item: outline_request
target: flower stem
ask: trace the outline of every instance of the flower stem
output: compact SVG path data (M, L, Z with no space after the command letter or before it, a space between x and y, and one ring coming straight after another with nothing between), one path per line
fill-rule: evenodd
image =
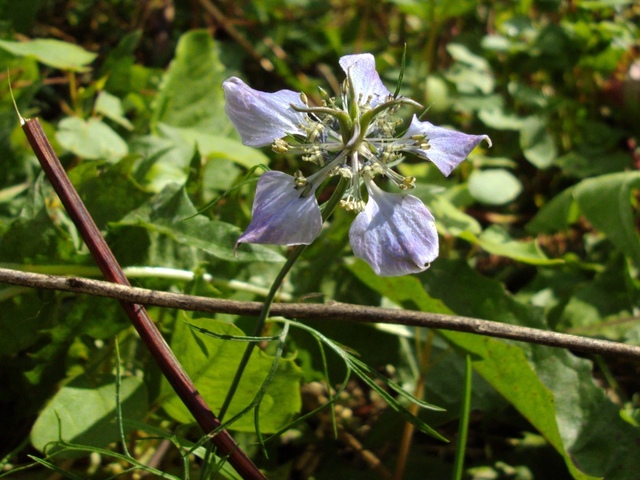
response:
M257 322L253 332L252 336L256 337L260 336L277 292L280 288L284 279L307 246L308 245L297 245L291 253L286 262L276 277L265 300ZM218 415L218 418L222 421L236 392L245 369L249 361L254 348L255 348L255 342L250 342L247 346ZM342 198L348 184L348 182L342 177L339 183L329 200L323 206L322 215L323 223L331 215Z

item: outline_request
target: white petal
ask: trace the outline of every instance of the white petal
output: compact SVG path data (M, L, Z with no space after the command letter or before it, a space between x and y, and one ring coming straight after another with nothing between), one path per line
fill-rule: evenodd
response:
M410 127L403 138L408 138L414 135L422 134L427 137L430 148L426 150L418 150L417 153L421 156L433 162L444 175L448 176L468 155L478 144L484 140L491 146L491 141L487 135L470 135L441 127L438 127L428 122L420 122L414 114Z
M367 180L366 184L369 192L369 199L364 210L358 214L351 227L349 233L351 246L356 256L366 261L379 276L395 276L416 273L426 270L439 253L438 237L433 216L419 199L411 195L401 195L384 192L375 185L372 180Z
M322 216L313 190L301 198L301 191L294 188L294 177L278 171L270 171L263 174L258 182L252 212L252 219L247 229L237 241L236 248L241 243L290 245L309 244L319 236L322 226Z
M385 100L390 94L389 90L383 84L376 70L374 55L368 54L360 54L343 56L339 61L340 65L352 82L356 95L356 100L358 100L358 96L362 96L362 102L366 102L369 97L371 97L370 104L373 108L379 103Z
M226 102L225 110L241 137L244 145L258 147L269 145L275 140L288 134L305 133L299 126L307 123L305 114L295 111L291 106L291 104L305 108L298 93L288 90L283 90L273 93L260 92L251 88L238 78L232 77L223 82Z

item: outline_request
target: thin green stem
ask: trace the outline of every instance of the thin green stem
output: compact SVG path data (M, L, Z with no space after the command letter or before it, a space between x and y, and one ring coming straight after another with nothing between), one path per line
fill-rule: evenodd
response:
M253 332L254 337L260 336L277 292L280 288L284 279L307 246L308 245L298 245L294 249L275 279L265 300L257 322ZM245 369L249 361L256 344L252 342L247 345L244 353L219 413L218 418L222 421L236 392ZM323 207L322 216L323 222L327 219L335 209L342 198L347 186L347 181L342 178L333 194Z
M472 375L473 369L470 355L466 355L465 388L461 410L460 423L458 435L458 441L454 464L453 480L461 480L462 478L467 439L471 405Z

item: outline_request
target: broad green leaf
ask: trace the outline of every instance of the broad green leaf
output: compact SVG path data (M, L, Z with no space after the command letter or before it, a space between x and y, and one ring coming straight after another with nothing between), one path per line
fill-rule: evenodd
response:
M502 205L512 201L522 192L522 184L515 176L508 171L503 169L488 169L490 170L474 171L470 176L468 186L470 194L479 202L489 205Z
M504 113L503 109L494 107L482 108L478 113L478 117L489 127L499 130L519 130L523 127L525 120L513 114Z
M233 262L246 262L251 261L274 262L282 261L283 257L274 250L261 245L249 245L236 252L234 250L235 243L240 235L240 229L227 223L210 219L198 214L183 188L174 184L169 186L149 202L129 214L123 220L110 224L114 228L125 226L137 226L165 235L174 241L206 252L217 258Z
M0 40L0 48L18 56L28 56L36 58L38 61L46 65L63 70L82 71L88 71L88 66L96 58L97 54L89 52L74 44L53 39L37 39L27 42L16 42L5 40Z
M563 350L539 346L518 345L487 337L441 330L438 332L453 345L472 355L474 369L512 404L547 440L563 457L574 478L583 479L599 477L633 479L634 462L628 460L640 454L640 447L632 440L638 436L637 429L620 419L617 408L593 382L591 376L591 362L578 358ZM514 300L498 282L481 277L464 263L439 259L419 278L426 282L422 295L418 277L388 278L383 285L360 276L367 284L392 300L399 304L406 303L405 291L410 291L414 305L434 305L434 298L440 298L447 307L461 315L483 318L536 327L543 327L537 313L531 308ZM615 437L626 446L617 450L611 437ZM409 281L417 284L409 288Z
M616 325L607 326L606 321L611 319L632 318L640 300L640 291L632 286L633 284L622 256L618 255L605 270L599 273L593 278L571 285L571 293L560 313L558 328L562 330L583 327L599 327L597 333L611 338L610 334L614 334L613 340L620 340L619 331L615 330ZM617 328L633 328L633 323L623 324ZM569 286L565 286L565 290L569 290Z
M640 188L640 172L621 172L584 180L575 187L575 198L582 213L593 226L605 234L614 245L625 255L633 260L637 266L640 266L640 240L635 224L631 201L632 190Z
M59 122L56 138L60 145L74 154L85 159L102 159L114 162L125 156L128 152L128 146L120 136L110 127L101 120L97 118L91 118L86 121L77 117L67 117Z
M436 224L439 232L443 234L447 234L455 236L459 236L464 232L470 232L476 235L480 233L482 229L477 220L463 212L443 196L436 193L425 188L418 186L413 193L419 198L423 200L428 209L429 209L436 219Z
M133 130L133 126L131 123L124 115L124 111L122 107L122 103L120 99L106 91L101 91L96 99L95 108L96 113L101 114L129 130Z
M131 173L135 159L131 156L127 156L116 164L111 164L103 162L84 162L69 172L69 177L83 200L93 219L99 228L105 228L107 223L120 220L123 216L150 198L151 194L135 183L131 178Z
M0 322L0 357L9 357L18 353L39 342L46 333L42 331L51 326L51 315L47 312L42 312L41 299L34 290L13 299L1 302Z
M569 175L575 176L581 179L596 176L625 171L632 168L632 159L627 152L612 153L590 152L579 152L573 151L559 158L555 164Z
M92 381L86 377L82 376L71 381L60 390L40 414L31 431L31 443L37 450L44 451L48 444L57 441L61 438L66 441L88 446L105 447L110 443L119 439L119 428L117 421L116 386L112 379L98 383ZM122 409L123 418L142 419L148 409L146 387L142 380L135 377L123 378L120 387L120 402Z
M177 321L171 340L171 347L204 399L215 412L220 409L246 347L246 342L218 339L193 330L183 321ZM260 428L263 433L273 433L292 421L301 408L300 385L302 372L292 359L282 358L275 376L260 406ZM259 349L254 349L226 418L229 419L252 403L274 360ZM162 406L171 417L182 423L192 423L193 418L184 405L173 392L167 381L163 380L161 391ZM234 325L211 319L198 319L191 322L217 335L244 336L243 332ZM229 427L234 430L251 432L255 431L253 414L249 413Z
M532 233L549 233L567 230L571 224L578 220L580 213L577 203L574 196L575 188L570 187L554 197L538 211L536 215L527 225L527 230Z
M224 99L222 83L228 75L218 57L217 48L208 30L195 30L186 33L181 37L177 47L175 57L163 79L160 91L154 103L153 120L154 125L162 123L176 127L189 128L212 134L224 136L234 130L224 111Z
M478 245L486 251L493 254L506 257L511 258L524 263L543 266L561 264L565 262L560 259L549 259L539 248L535 240L521 241L514 240L503 227L494 225L484 230L480 236L476 237L468 232L462 233L459 237Z
M545 169L551 166L554 162L557 156L557 148L552 134L548 129L548 121L542 117L532 116L525 121L520 131L520 145L527 160L538 168Z
M244 146L240 141L226 137L221 136L215 131L207 132L190 128L173 127L165 124L158 124L158 130L162 136L174 140L176 143L183 142L191 146L197 146L198 150L205 156L212 158L222 158L230 160L239 165L249 169L261 164L265 165L269 163L269 158L257 149Z

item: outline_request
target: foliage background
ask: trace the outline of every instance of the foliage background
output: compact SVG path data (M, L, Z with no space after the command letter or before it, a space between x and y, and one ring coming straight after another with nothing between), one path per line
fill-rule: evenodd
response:
M244 300L261 300L280 267L286 252L278 248L242 246L236 259L232 245L250 217L256 165L293 171L297 160L243 147L224 113L221 81L236 74L259 90L294 89L318 99L316 86L333 91L342 79L336 60L344 53L373 52L382 77L392 91L398 78L404 44L408 51L402 93L428 106L427 120L471 133L491 135L494 147L480 148L448 179L427 163L405 162L402 172L418 177L416 193L435 214L443 253L427 272L413 277L381 279L351 256L346 235L352 216L339 211L288 277L281 298L314 302L337 301L450 313L639 344L638 314L640 251L638 221L640 78L639 5L623 0L480 2L457 0L209 2L55 1L0 2L0 262L4 267L70 275L100 275L20 132L8 89L8 73L21 114L40 117L74 184L133 282L144 287ZM465 354L471 354L474 369L471 424L466 454L466 478L636 478L640 445L638 364L618 358L585 358L561 350L454 333L309 322L316 330L357 353L362 361L447 412L420 411L420 418L455 442L463 387ZM0 289L0 393L2 466L9 476L44 479L52 472L43 466L18 472L57 437L93 448L93 455L59 455L52 461L81 477L104 478L132 465L130 457L111 457L99 447L122 455L116 418L115 337L120 347L120 395L131 458L181 478L212 475L201 449L181 462L179 449L198 440L199 432L175 400L114 301L17 287ZM279 372L262 406L262 430L269 433L327 400L324 366L334 387L345 386L336 405L337 439L327 413L306 419L285 435L267 442L268 459L256 446L252 418L244 418L232 427L235 436L271 478L382 478L404 465L404 478L450 477L455 447L417 432L407 459L400 457L404 421L361 379L343 383L344 365L331 354L324 365L314 336L294 328ZM220 333L238 335L251 329L252 319L223 315L201 321L174 311L151 309L152 315L185 365L189 365L214 412L220 405L243 344L205 337L185 327L184 319ZM235 411L249 401L271 362L269 346L256 357ZM217 475L234 478L228 468Z

